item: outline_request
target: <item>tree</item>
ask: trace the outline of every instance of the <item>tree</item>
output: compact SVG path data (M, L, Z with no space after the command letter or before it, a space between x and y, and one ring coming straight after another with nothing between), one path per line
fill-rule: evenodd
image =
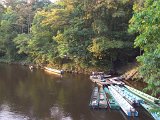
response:
M144 7L143 7L140 9L136 8L138 7L136 3L134 6L134 14L131 20L130 21L130 32L135 32L139 34L136 38L135 41L135 47L140 47L141 51L143 51L143 53L142 55L137 57L138 62L140 62L140 72L144 79L144 81L148 83L148 87L145 89L152 91L152 94L155 95L160 93L160 80L159 82L160 76L160 33L160 29L159 25L160 21L160 0L155 0L157 1L151 0L146 0L144 3Z
M128 51L134 51L133 47L133 36L127 33L128 26L128 22L131 16L132 10L132 2L126 1L121 0L121 1L90 1L86 0L82 1L62 0L56 7L48 11L42 11L42 15L44 16L44 20L41 22L45 25L50 25L55 33L53 38L58 44L57 49L58 47L58 52L61 58L66 54L76 66L81 66L85 67L90 66L105 67L106 65L110 67L114 67L116 62L118 63L119 61L123 62L125 58L130 57ZM99 51L92 49L98 45L101 50ZM105 64L106 61L109 64ZM80 63L84 63L83 65ZM99 64L104 63L101 65Z
M15 40L13 40L16 45L16 47L18 50L18 54L27 54L25 55L29 54L29 49L28 48L29 42L31 38L31 36L27 34L23 34L25 33L21 34L17 34L19 35L13 39Z
M94 32L94 34L92 37L92 44L90 44L88 48L92 54L96 57L98 62L96 63L105 63L100 66L106 66L105 62L109 64L105 67L113 69L116 69L118 64L121 64L127 61L127 60L130 56L128 55L130 51L130 48L135 54L136 50L134 50L132 46L133 46L134 37L130 34L127 32L128 26L128 22L131 17L132 13L132 8L133 2L121 0L119 1L111 1L106 0L102 1L97 1L96 4L91 4L91 5L94 9L89 11L87 15L88 17L89 15L91 20L92 18L92 28ZM134 58L133 56L130 57Z
M54 59L54 55L55 57L57 52L56 47L56 43L53 39L52 41L52 37L54 33L54 31L53 33L49 25L44 25L43 26L42 21L44 18L41 12L39 10L34 17L34 18L31 29L32 38L31 39L28 43L29 53L32 57L33 61L39 64L41 63L45 63L50 61L54 61L50 59Z
M67 66L73 66L69 68L73 68L77 70L87 68L95 68L108 70L113 68L117 68L117 66L127 62L129 58L134 58L136 52L133 46L134 35L127 33L128 26L128 22L131 17L132 13L132 7L133 3L132 1L124 0L115 1L109 0L61 0L54 4L51 3L47 0L32 0L31 4L25 1L17 0L6 0L7 9L11 8L15 16L15 20L9 24L3 24L0 28L1 30L9 28L7 32L3 31L0 34L3 34L1 40L2 44L0 48L8 41L6 35L16 34L11 36L10 40L6 46L8 47L12 43L14 49L11 51L15 51L15 55L26 57L30 58L32 62L41 63L53 64L62 67L63 64ZM10 29L13 27L14 25L14 29ZM64 64L64 58L66 62Z
M17 25L15 24L17 19L17 15L16 14L12 9L11 7L8 7L4 14L2 16L0 26L0 34L1 38L0 36L1 47L3 50L5 54L5 57L9 60L14 60L16 56L16 50L17 52L15 45L13 41L13 38L16 37L17 33Z

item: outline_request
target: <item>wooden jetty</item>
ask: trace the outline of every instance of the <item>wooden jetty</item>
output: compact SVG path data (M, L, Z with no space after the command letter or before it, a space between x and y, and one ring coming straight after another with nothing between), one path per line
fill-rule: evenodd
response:
M114 98L110 92L107 87L104 87L104 90L108 99L108 104L111 110L112 109L120 109L120 107L118 103L116 102Z
M130 91L139 96L148 101L152 102L153 103L160 104L160 99L154 97L149 95L134 88L127 85L124 86L130 90Z
M138 112L135 110L136 109L132 107L119 93L111 86L109 86L109 91L110 91L112 95L118 103L123 111L127 116L138 116Z

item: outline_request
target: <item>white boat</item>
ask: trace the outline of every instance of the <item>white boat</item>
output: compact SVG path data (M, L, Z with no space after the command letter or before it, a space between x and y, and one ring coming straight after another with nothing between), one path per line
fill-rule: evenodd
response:
M111 77L111 75L108 75L104 74L103 77L104 79L107 78Z
M115 85L117 86L112 86L122 97L123 95L123 99L124 98L133 106L140 106L140 103L144 103L144 100L131 92L128 90L126 90L128 89L122 86L122 87Z
M112 82L108 80L104 79L100 80L102 79L100 79L96 76L90 76L90 80L92 80L92 82L96 83L100 86L113 84L112 83Z
M63 74L65 72L63 70L59 70L51 68L45 67L44 68L45 71L57 74Z
M135 109L135 108L130 105L117 91L111 86L109 86L109 90L112 95L118 103L123 111L127 116L138 116L138 113Z
M111 109L115 109L119 110L120 108L119 104L117 103L112 95L107 87L104 87L104 90L106 94L108 100L108 104Z
M109 78L109 79L113 84L118 85L123 85L121 86L125 85L125 83L121 81L114 78Z

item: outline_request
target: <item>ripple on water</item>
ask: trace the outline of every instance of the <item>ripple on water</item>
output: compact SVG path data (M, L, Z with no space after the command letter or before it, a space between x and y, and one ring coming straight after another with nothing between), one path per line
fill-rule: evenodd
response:
M53 118L57 120L73 120L71 116L68 114L64 112L63 108L62 108L57 105L54 106L50 108L50 112L51 118Z
M19 113L12 112L10 108L7 104L4 104L0 106L0 120L29 120L29 117L28 117L24 115L22 115Z

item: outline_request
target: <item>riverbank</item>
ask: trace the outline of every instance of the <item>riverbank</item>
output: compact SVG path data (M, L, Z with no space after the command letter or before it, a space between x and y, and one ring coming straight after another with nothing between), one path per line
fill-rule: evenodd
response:
M118 75L116 76L120 75L127 79L137 80L138 79L142 79L139 76L137 69L138 71L138 64L135 62L129 63L120 67L113 71L113 70L106 69L102 69L94 67L90 67L86 68L76 67L73 65L66 65L62 66L58 65L44 64L36 64L32 62L25 60L21 60L13 61L4 59L0 59L0 63L11 64L17 64L25 66L29 66L31 65L35 68L40 68L42 69L47 66L48 67L57 69L64 70L64 72L68 73L79 74L90 74L94 71L103 71L107 74ZM135 72L136 74L133 73ZM133 74L135 75L132 75Z

